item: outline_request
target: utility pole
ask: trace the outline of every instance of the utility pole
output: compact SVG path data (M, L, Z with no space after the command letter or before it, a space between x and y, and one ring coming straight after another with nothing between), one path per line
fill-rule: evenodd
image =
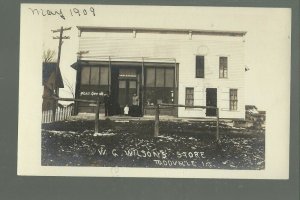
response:
M52 30L52 33L56 33L58 32L61 34L58 36L52 38L55 39L59 39L58 51L58 55L57 64L55 68L55 72L54 87L54 95L58 97L58 94L59 96L57 89L58 91L57 80L58 73L60 62L61 52L61 48L63 43L63 39L70 39L70 37L68 36L63 36L63 32L69 30L71 30L71 27L65 28L61 27L61 28L56 30ZM56 110L57 106L57 100L54 100L53 102L52 117L52 121L55 121Z

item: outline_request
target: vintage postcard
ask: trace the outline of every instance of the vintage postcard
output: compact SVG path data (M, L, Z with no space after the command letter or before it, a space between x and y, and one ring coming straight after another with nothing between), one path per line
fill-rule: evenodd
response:
M291 10L285 8L197 7L97 5L57 4L21 4L20 43L18 175L57 176L163 177L174 178L289 179L290 74L291 40Z

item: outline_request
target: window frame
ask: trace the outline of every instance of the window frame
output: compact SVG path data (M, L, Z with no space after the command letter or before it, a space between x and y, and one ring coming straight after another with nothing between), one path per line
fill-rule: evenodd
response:
M186 87L185 90L185 105L190 106L194 106L194 99L195 101L194 94L194 87ZM192 105L187 103L189 101L191 101L192 99ZM190 93L186 92L189 90L192 90L192 93ZM192 98L188 98L188 95L191 95L192 94ZM188 107L185 107L186 110Z
M89 85L94 85L92 86L96 85L99 85L100 83L100 67L90 67ZM99 74L96 76L97 82L98 83L94 82L92 84L92 79L93 75L92 71L94 70L97 69L96 72Z
M147 100L148 98L152 101L150 101L150 106L152 103L156 104L159 99L163 100L163 102L170 103L174 103L174 98L172 101L168 101L165 99L171 99L173 98L169 95L169 91L173 91L173 95L175 90L176 68L172 66L173 67L169 67L157 66L154 65L150 66L146 66L144 70L144 94L145 102L149 101ZM163 87L162 85L158 86L157 83L157 74L158 69L163 70L163 74L164 74L163 78L164 80L160 82L163 83ZM148 80L148 70L153 70L153 76L155 77L150 78L154 81L154 85L153 83L149 85ZM168 82L168 87L167 84L167 72L168 70L172 70L173 80ZM171 83L172 81L172 87L169 83Z
M205 56L203 55L196 55L195 58L195 71L196 69L195 74L195 78L205 78ZM199 57L203 57L203 74L198 75L197 70L198 72L197 67L197 58Z
M228 59L229 61L228 56L219 56L219 78L225 79L228 78L228 61ZM226 60L226 65L227 66L220 65L222 64L221 63L221 59L225 58ZM226 72L227 72L225 77L225 70ZM226 67L226 70L225 69L225 67ZM221 72L223 73L220 73Z
M175 68L173 67L152 67L148 66L150 67L146 67L145 71L146 71L145 81L144 85L147 87L152 88L152 87L157 88L175 88ZM173 71L173 82L171 87L167 87L166 84L167 81L166 80L167 72L166 74L167 69L172 69ZM154 85L152 86L147 85L148 78L148 74L147 74L148 69L154 69ZM163 86L157 86L157 69L163 69L163 75L164 73L163 77L164 81L163 79Z
M155 70L155 87L157 88L161 88L162 86L162 88L166 87L165 84L166 80L165 82L166 78L165 73L165 68L160 67L156 67ZM164 79L162 80L160 80L159 77L159 76L161 76L160 78ZM161 73L158 72L161 71Z
M229 110L232 111L237 111L238 109L238 89L234 88L230 89L229 90ZM231 98L234 97L236 98Z
M105 66L96 66L86 65L81 67L80 81L80 85L83 86L105 86L109 85L108 81L106 84L101 83L101 69L104 68L109 68ZM91 84L91 80L92 74L91 76L92 68L98 68L98 83L96 84ZM88 80L84 85L82 82L82 74L83 68L87 68L90 70L87 70L89 74L88 79Z

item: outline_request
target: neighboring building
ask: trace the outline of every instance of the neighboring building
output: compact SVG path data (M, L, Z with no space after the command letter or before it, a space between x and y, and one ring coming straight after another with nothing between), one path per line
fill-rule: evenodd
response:
M48 110L52 110L53 108L53 104L58 102L46 98L49 97L50 97L54 95L58 97L59 95L59 88L64 88L64 86L61 73L59 67L57 71L57 75L56 84L55 81L55 69L57 65L57 63L51 62L47 63L43 63L42 80L42 85L44 86L43 97L42 109L43 111Z
M266 117L266 113L265 111L257 110L259 109L255 106L253 105L246 105L245 108L246 115L245 117L246 121L254 127L259 128L264 128L265 126Z
M76 98L89 99L95 99L107 91L110 91L113 107L113 114L120 114L126 104L131 105L131 96L135 93L139 96L140 110L145 115L154 114L154 110L148 107L159 102L191 105L216 106L220 108L220 118L245 118L245 107L244 98L245 94L244 85L245 68L244 61L244 37L247 32L237 31L216 31L181 29L149 28L103 27L91 27L79 26L79 52L84 53L78 58L78 62L71 66L77 70L76 89ZM162 109L160 114L184 117L208 117L217 115L214 109L182 108ZM94 107L86 103L77 103L76 108L77 112L94 112Z

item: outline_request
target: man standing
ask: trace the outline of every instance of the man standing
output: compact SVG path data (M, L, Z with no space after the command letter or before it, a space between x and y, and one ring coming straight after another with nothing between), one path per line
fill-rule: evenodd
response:
M111 101L109 91L107 91L104 95L104 100L105 112L105 116L109 116L109 112L110 106Z
M135 94L133 94L132 101L132 105L137 106L139 105L139 97Z
M139 116L139 98L135 93L132 98L132 116L136 117Z

